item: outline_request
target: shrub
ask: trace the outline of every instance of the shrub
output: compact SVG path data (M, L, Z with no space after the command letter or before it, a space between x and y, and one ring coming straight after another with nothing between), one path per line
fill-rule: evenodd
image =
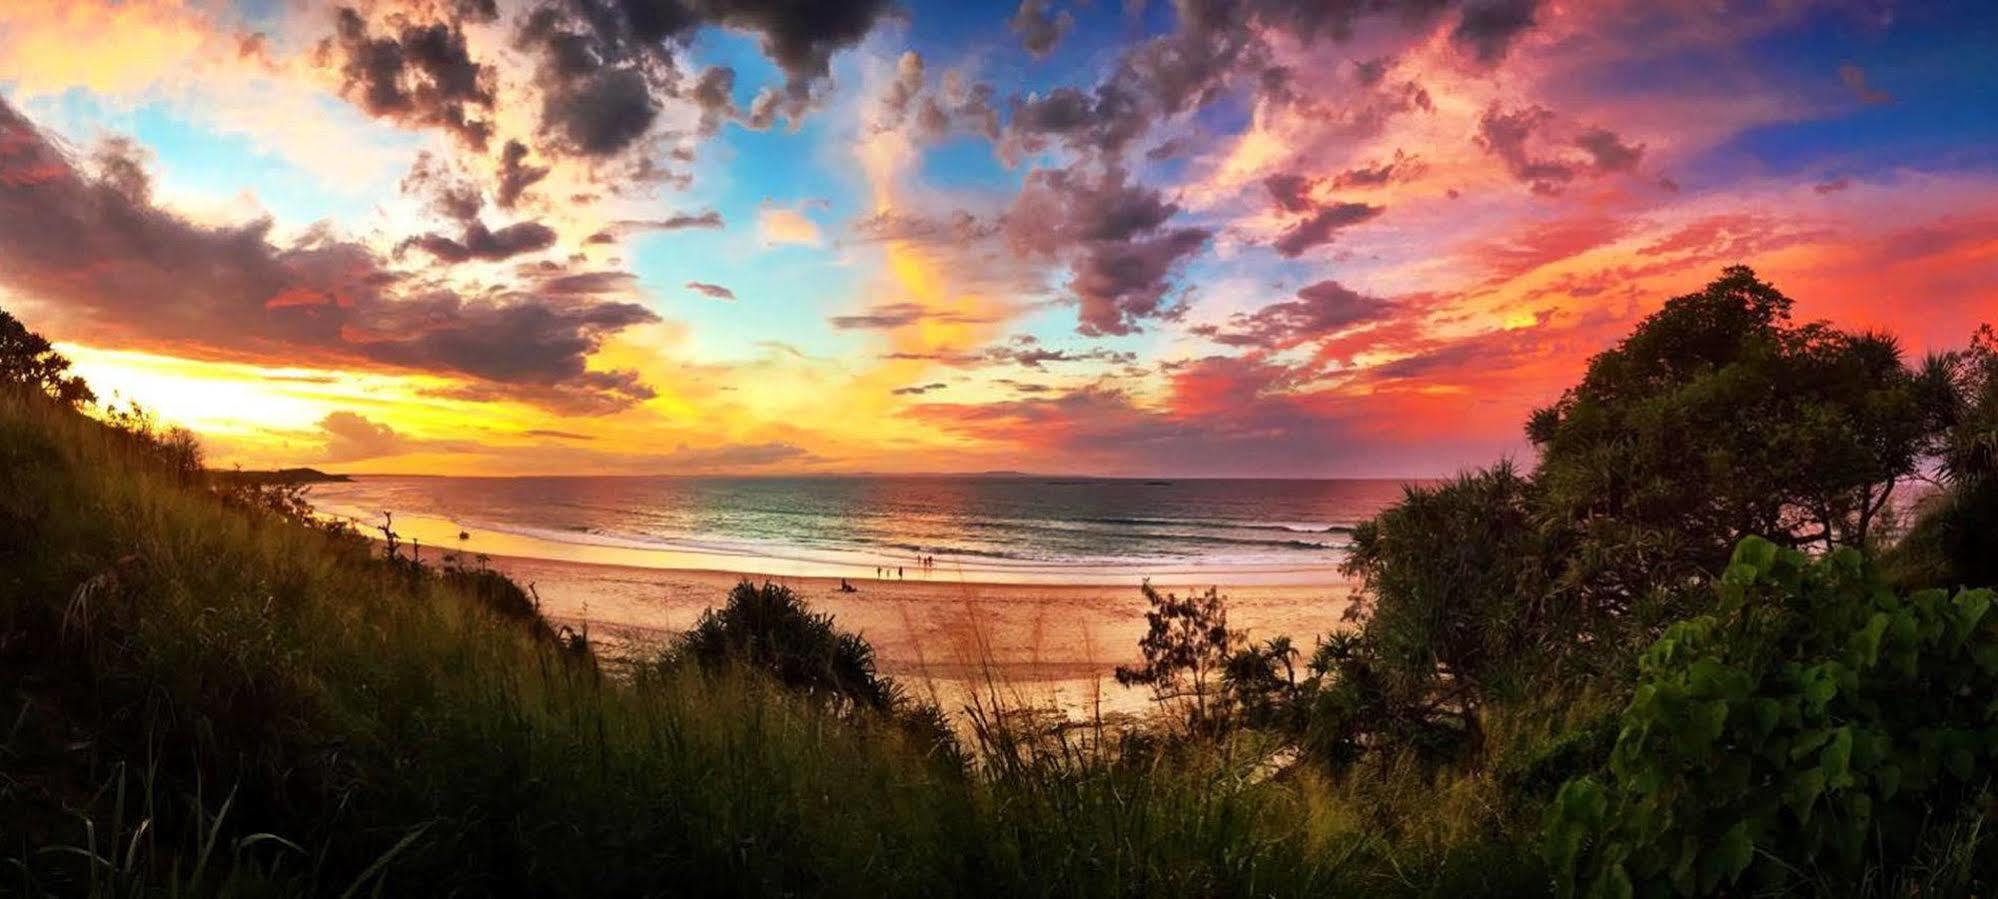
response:
M759 586L745 579L732 588L722 609L705 611L695 626L680 638L676 654L712 669L736 664L763 671L793 691L825 701L842 710L864 708L887 713L902 701L895 683L877 674L874 648L858 635L836 629L831 614L813 612L788 587L767 582Z
M1144 664L1118 667L1114 676L1121 685L1151 687L1155 702L1168 709L1193 732L1215 732L1228 726L1228 704L1223 689L1223 676L1231 657L1242 644L1243 635L1228 628L1225 598L1215 589L1182 597L1169 593L1162 594L1146 582L1140 587L1150 607L1146 614L1147 632L1139 641Z
M1756 537L1742 541L1717 586L1715 611L1674 625L1646 651L1606 774L1569 781L1557 796L1546 825L1547 851L1565 889L1612 895L1795 889L1805 886L1845 893L1865 874L1902 877L1923 850L1926 837L1957 822L1982 799L1998 758L1998 621L1991 591L1897 593L1884 585L1857 551L1842 547L1817 560Z

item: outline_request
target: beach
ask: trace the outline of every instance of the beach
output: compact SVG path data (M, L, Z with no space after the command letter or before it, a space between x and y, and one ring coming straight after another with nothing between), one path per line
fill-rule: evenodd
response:
M1147 606L1136 581L1126 585L997 584L927 580L850 580L856 592L841 592L839 579L585 563L495 555L488 564L533 587L550 619L587 633L609 656L631 658L657 650L696 621L703 610L722 604L728 589L744 578L787 585L818 610L831 613L840 628L858 631L876 648L881 668L919 696L933 696L951 710L961 706L971 692L999 684L1008 699L1053 704L1074 715L1140 713L1149 706L1149 694L1114 683L1113 668L1136 660ZM1228 598L1229 624L1255 640L1288 634L1307 655L1317 637L1344 627L1341 617L1351 600L1351 585L1286 586L1157 582L1159 590L1184 593L1217 585Z
M1395 482L1076 479L1000 477L746 478L365 478L313 488L315 507L379 539L386 524L406 549L434 562L451 553L464 565L489 564L535 589L549 618L586 633L605 656L624 661L656 654L742 579L779 582L875 646L880 667L917 695L934 694L948 709L961 706L973 689L1002 685L1013 702L1052 703L1072 714L1141 712L1149 706L1148 693L1116 685L1113 669L1138 660L1148 607L1141 584L1182 595L1218 587L1227 598L1229 625L1252 641L1287 635L1306 657L1318 638L1342 628L1353 588L1340 570L1352 528L1402 492Z

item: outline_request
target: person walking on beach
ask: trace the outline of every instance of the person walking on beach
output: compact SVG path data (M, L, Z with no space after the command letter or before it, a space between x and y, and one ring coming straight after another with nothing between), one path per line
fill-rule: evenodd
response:
M895 570L897 570L898 579L905 579L905 575L903 567L899 567Z

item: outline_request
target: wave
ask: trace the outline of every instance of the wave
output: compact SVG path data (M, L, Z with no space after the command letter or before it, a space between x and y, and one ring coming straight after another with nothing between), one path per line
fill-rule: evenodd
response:
M1266 530L1310 534L1351 533L1356 525L1344 524L1303 524L1272 522L1246 522L1210 519L1182 519L1135 517L1091 517L1077 520L1093 523L1104 524L1148 526L1186 526L1249 530Z

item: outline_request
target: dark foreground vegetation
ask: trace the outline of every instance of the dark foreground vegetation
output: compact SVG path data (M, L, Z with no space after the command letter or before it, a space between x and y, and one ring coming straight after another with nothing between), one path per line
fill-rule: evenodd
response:
M1251 641L1227 625L1225 597L1154 593L1142 662L1118 673L1160 699L1156 725L1129 732L1007 708L998 685L966 710L938 708L877 673L871 647L779 587L745 583L657 660L608 673L580 636L548 625L529 593L472 560L418 558L313 520L297 486L205 474L194 442L133 412L84 414L95 400L43 341L0 315L0 890L30 895L1514 895L1988 895L1998 862L1989 834L1998 761L1998 613L1985 586L1998 580L1998 348L1987 328L1964 350L1908 364L1890 338L1791 322L1789 300L1738 267L1701 292L1669 301L1527 428L1541 458L1531 475L1506 463L1409 494L1357 532L1349 569L1365 587L1354 627L1339 634Z

